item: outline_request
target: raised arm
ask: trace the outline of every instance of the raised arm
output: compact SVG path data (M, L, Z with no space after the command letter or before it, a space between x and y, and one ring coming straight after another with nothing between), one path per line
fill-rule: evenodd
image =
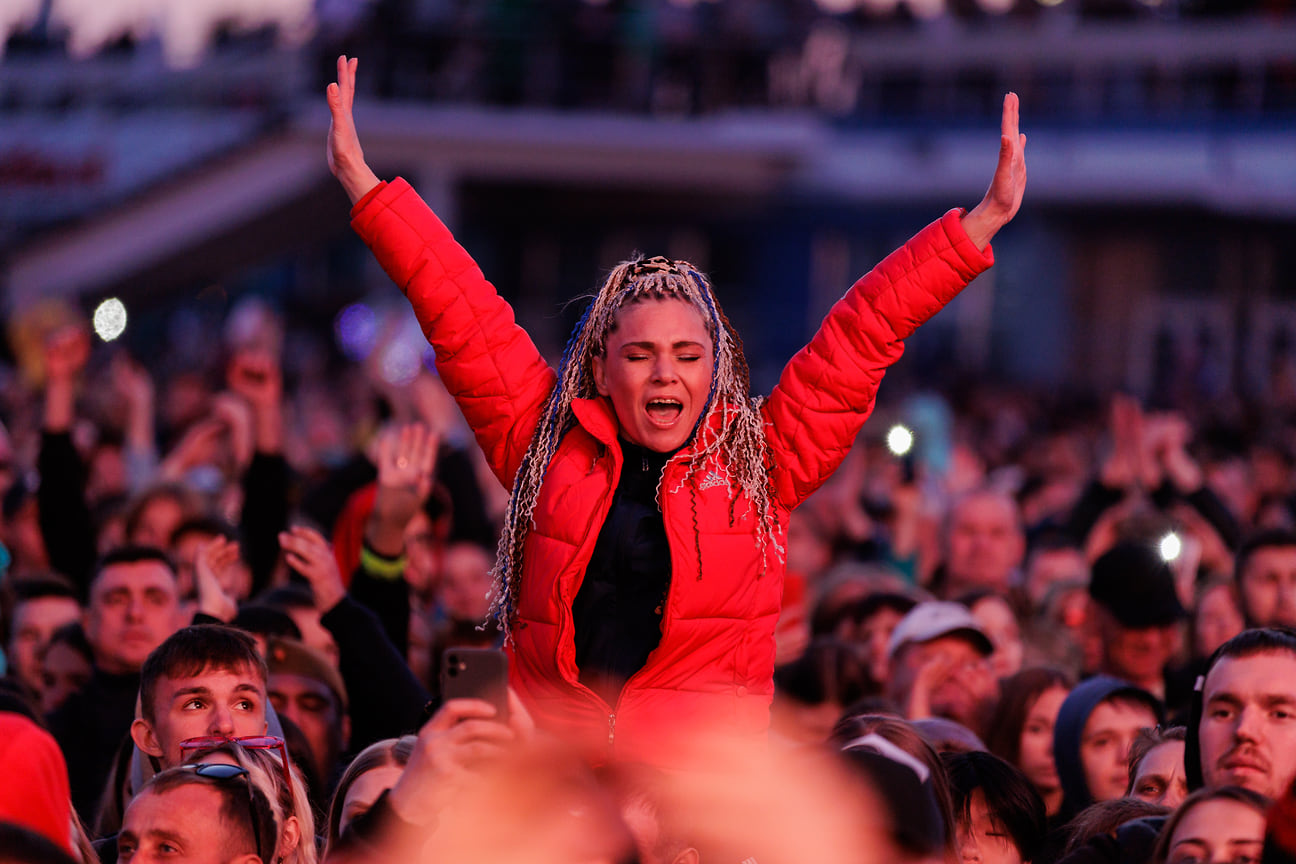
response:
M331 171L342 185L353 205L380 182L378 178L366 163L354 122L353 107L358 60L341 55L337 61L337 81L328 85L326 95L331 117L328 139L327 159Z
M1026 136L1019 132L1019 101L1016 94L1009 92L1004 98L1001 122L1001 138L998 162L990 185L981 202L962 218L963 229L980 250L984 251L996 233L1016 215L1022 202L1026 183L1026 169L1024 155Z
M1017 213L1025 188L1024 137L1018 130L1018 99L1011 93L1005 97L998 162L990 186L981 202L969 213L952 210L910 239L863 277L833 306L810 343L789 362L764 408L775 465L771 473L780 501L789 508L798 505L836 470L872 409L880 383L888 367L901 357L904 340L962 291L971 280L994 263L990 240Z
M329 165L352 200L352 226L369 247L385 271L406 296L430 344L435 348L438 373L471 427L493 473L503 486L511 486L556 379L527 333L517 323L511 309L442 222L401 177L383 185L365 163L352 117L356 63L343 56L338 59L338 80L326 91L332 117L328 151Z

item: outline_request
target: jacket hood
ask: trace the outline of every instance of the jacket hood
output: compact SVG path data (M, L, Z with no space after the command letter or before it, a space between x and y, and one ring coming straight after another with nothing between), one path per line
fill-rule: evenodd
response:
M1159 722L1163 713L1159 701L1149 693L1127 681L1109 676L1100 675L1086 680L1073 689L1061 706L1054 730L1053 753L1064 797L1063 810L1068 816L1073 815L1094 802L1086 781L1079 751L1084 728L1094 709L1101 703L1117 695L1125 695L1144 701L1155 710Z

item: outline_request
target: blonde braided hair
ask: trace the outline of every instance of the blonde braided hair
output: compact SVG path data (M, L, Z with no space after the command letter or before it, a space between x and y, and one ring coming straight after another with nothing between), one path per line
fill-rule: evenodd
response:
M769 485L769 452L759 408L762 400L751 396L749 370L740 340L715 299L708 279L687 261L636 256L614 267L575 326L561 358L557 383L550 394L514 482L499 541L489 616L495 618L509 641L520 587L522 553L545 474L562 438L575 424L572 401L598 396L592 370L594 357L603 355L608 334L615 328L617 312L627 305L651 299L678 299L690 303L702 316L713 341L713 369L710 393L689 440L693 442L685 482L692 482L709 457L722 455L732 483L753 505L758 521L758 544L765 563L771 551L781 558L783 551Z

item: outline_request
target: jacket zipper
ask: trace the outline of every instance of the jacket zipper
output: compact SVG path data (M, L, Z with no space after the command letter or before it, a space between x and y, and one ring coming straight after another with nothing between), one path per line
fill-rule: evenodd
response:
M608 746L610 751L613 748L615 739L615 733L616 715L614 711L608 715Z

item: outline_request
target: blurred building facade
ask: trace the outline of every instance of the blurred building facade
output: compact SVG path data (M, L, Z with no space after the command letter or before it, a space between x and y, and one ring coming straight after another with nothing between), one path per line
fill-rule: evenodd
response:
M991 174L1002 93L1020 93L1031 178L1026 209L996 245L1001 265L915 339L900 377L985 375L1013 381L1127 388L1145 397L1241 392L1262 396L1296 366L1296 7L1282 0L1059 0L911 0L639 0L315 0L312 21L251 14L213 1L182 52L159 20L79 20L54 0L42 0L14 20L0 67L0 274L10 317L48 296L68 296L88 308L111 294L148 313L259 291L326 324L340 306L387 286L346 226L346 201L326 171L323 90L338 52L361 56L358 119L367 155L381 176L405 175L444 216L545 348L556 354L572 321L563 301L591 290L604 269L636 249L690 258L711 273L747 345L757 385L764 390L851 279L948 206L975 204Z

